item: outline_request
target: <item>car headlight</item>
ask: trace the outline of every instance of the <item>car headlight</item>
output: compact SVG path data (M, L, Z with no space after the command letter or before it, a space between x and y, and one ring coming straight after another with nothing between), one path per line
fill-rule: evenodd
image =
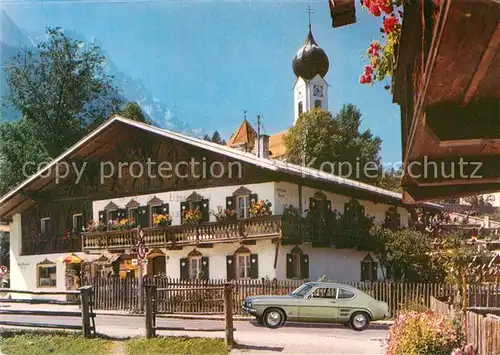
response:
M250 308L252 307L252 303L251 302L247 302L247 307Z

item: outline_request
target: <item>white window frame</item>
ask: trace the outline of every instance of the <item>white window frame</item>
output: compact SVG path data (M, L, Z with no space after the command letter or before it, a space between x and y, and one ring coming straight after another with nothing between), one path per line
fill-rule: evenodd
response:
M40 234L43 236L48 236L46 229L46 221L49 221L49 228L50 230L50 226L51 218L49 217L44 217L46 218L41 218L40 223Z
M72 214L72 220L73 230L77 232L82 232L82 230L78 230L77 225L77 217L82 217L82 228L86 228L85 227L83 224L83 213Z
M192 279L197 279L201 278L199 277L202 271L202 256L192 256L191 258L190 256L188 260L189 264L189 278ZM193 265L196 265L197 272L196 275L192 275L194 270Z
M249 253L240 253L236 254L236 279L251 279L251 254ZM241 266L240 257L243 257L244 263L244 276L240 276L240 268Z
M138 208L136 207L133 208L128 208L127 213L128 218L131 219L129 218L134 218L132 212L135 211L136 211L138 217L139 216L138 212ZM137 219L136 222L137 223L138 223Z
M153 227L154 226L153 221L153 208L158 207L160 208L160 213L162 212L161 209L162 204L154 204L149 206L149 227Z
M111 216L111 213L116 212L119 210L117 209L113 209L111 210L106 210L106 225L108 225L110 221L114 221L113 220L110 216Z
M37 273L37 288L56 288L57 286L57 265L55 264L39 264L36 271ZM55 274L55 279L48 278L44 278L44 280L54 281L54 284L48 285L42 285L40 281L41 281L41 269L46 268L51 268L54 267L56 271Z
M248 218L249 216L250 200L250 196L248 195L236 195L236 211L239 219L240 218ZM241 198L244 202L244 206L243 215L240 215L241 206L240 204L240 200Z

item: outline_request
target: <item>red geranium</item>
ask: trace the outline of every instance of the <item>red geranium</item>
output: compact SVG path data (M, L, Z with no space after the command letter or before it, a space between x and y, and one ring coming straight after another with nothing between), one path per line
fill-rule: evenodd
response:
M385 34L388 34L396 30L398 26L399 22L398 18L396 16L392 15L390 16L384 17L383 24L383 30Z

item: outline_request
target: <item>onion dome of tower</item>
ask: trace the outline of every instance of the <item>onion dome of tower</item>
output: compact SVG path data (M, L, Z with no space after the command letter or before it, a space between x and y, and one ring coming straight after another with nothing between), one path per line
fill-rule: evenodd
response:
M329 61L325 52L315 41L311 30L311 26L309 26L309 32L305 42L301 48L297 51L292 64L294 73L297 77L301 77L306 80L312 80L318 73L322 78L327 74L329 67Z

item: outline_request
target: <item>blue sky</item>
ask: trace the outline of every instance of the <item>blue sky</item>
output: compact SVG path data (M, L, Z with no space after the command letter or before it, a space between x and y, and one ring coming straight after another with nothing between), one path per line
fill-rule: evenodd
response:
M380 84L370 87L357 83L364 64L362 56L369 43L380 36L378 21L361 9L356 0L358 24L336 29L332 28L327 1L146 1L84 1L80 0L62 1L1 1L0 4L17 26L29 33L41 34L47 26L60 26L67 30L75 31L89 39L96 38L120 71L142 82L145 87L164 103L178 119L188 122L191 127L211 132L217 128L226 139L235 130L243 118L243 111L247 109L249 121L254 122L257 114L262 113L265 132L271 134L288 128L293 122L293 104L292 87L295 79L291 66L293 56L306 38L308 21L305 10L309 4L316 12L312 15L313 35L329 56L330 69L325 79L329 84L329 109L335 114L343 104L353 103L363 111L363 129L369 128L383 140L382 156L384 161L401 161L399 107L392 103L392 96Z

